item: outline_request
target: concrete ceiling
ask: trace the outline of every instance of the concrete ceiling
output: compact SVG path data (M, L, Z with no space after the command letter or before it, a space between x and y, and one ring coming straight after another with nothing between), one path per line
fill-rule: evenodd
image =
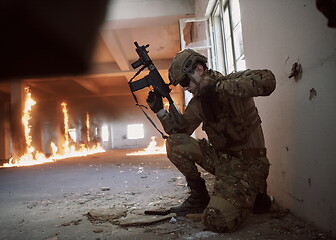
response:
M138 59L133 42L137 41L141 45L150 44L149 51L150 56L165 80L167 81L167 70L171 60L180 49L180 43L178 19L192 17L194 10L194 0L115 0L110 2L105 21L98 36L90 70L84 74L73 76L66 75L56 77L24 79L29 85L47 97L64 98L92 98L97 97L101 98L122 95L126 95L130 94L127 82L134 75L135 71L130 64ZM6 93L10 94L10 84L5 82L0 82L0 92Z

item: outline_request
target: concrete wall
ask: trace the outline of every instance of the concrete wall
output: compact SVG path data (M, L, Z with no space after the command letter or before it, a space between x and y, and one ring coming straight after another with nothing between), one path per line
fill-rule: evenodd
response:
M336 235L336 175L336 163L335 159L336 151L335 137L336 133L336 29L327 27L327 19L315 8L315 1L307 0L284 0L280 1L258 0L240 0L244 44L247 67L252 69L267 68L273 71L277 79L277 88L271 96L266 98L256 98L256 102L260 111L271 167L269 179L269 191L279 203L288 208L298 216L312 222L323 229L332 231L332 235ZM295 62L301 63L303 68L302 79L297 81L288 77ZM317 95L314 98L314 89Z
M124 148L143 148L147 147L151 140L151 136L156 136L157 141L160 146L163 144L160 134L150 125L148 121L145 117L141 118L136 121L129 121L129 119L123 119L126 121L122 122L116 122L112 123L112 147L113 149ZM143 124L144 128L144 138L138 139L127 139L127 125L130 124ZM159 123L157 126L160 127Z
M298 216L331 233L336 237L336 189L334 185L336 181L336 164L335 160L336 150L335 140L336 130L336 29L327 27L327 20L317 9L314 1L308 0L284 1L256 0L240 0L244 45L247 68L256 69L268 68L275 74L277 81L277 87L274 93L269 97L255 99L261 116L271 168L268 180L270 194L274 196L275 200ZM289 78L293 63L301 63L303 70L302 79ZM197 16L204 14L204 1L196 1L195 11ZM216 0L209 0L207 11L215 4Z
M106 124L110 127L111 131L110 140L109 146L105 145L105 149L130 148L140 148L147 147L150 141L152 136L156 136L159 144L163 143L161 140L161 136L151 124L139 108L135 104L133 97L130 94L125 96L118 96L111 98L111 102L116 102L117 104L116 108L111 110L110 114L110 118L100 121L100 125ZM144 130L144 138L140 139L127 139L127 126L131 124L143 124ZM144 109L146 112L159 128L162 130L161 124L154 113L149 109L148 110ZM139 103L145 105L145 100L147 96L147 92L142 93L138 93L137 95Z

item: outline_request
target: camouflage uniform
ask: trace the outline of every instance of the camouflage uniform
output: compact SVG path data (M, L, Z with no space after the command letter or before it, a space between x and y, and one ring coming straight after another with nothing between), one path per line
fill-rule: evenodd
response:
M208 205L203 214L203 222L211 230L219 232L234 231L246 217L252 208L257 194L266 191L266 181L269 170L269 162L267 158L260 118L254 103L253 97L270 95L275 90L275 78L270 70L248 70L224 76L218 72L209 69L203 79L214 85L215 92L208 102L204 103L199 95L194 96L189 103L183 115L187 125L183 128L173 123L173 119L166 110L159 118L166 132L170 135L167 141L167 156L186 178L193 179L199 178L200 174L195 164L197 164L216 177L213 194ZM207 134L208 140L189 137L202 122L202 128Z

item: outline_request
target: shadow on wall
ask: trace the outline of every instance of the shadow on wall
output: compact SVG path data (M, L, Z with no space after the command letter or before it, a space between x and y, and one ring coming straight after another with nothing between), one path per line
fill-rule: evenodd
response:
M316 0L316 6L319 11L323 13L323 14L328 20L328 24L327 22L328 27L335 28L336 28L336 0Z

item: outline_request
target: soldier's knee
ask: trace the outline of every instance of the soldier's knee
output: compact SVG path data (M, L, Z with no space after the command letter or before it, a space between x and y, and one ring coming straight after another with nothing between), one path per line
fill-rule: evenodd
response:
M203 224L210 230L216 232L232 232L236 231L246 217L246 215L243 210L239 209L234 206L227 200L218 196L212 196L208 206L204 211L203 216Z
M166 142L166 146L168 151L171 150L175 149L180 146L182 145L186 145L190 143L190 136L186 134L173 134L171 135L170 135Z

